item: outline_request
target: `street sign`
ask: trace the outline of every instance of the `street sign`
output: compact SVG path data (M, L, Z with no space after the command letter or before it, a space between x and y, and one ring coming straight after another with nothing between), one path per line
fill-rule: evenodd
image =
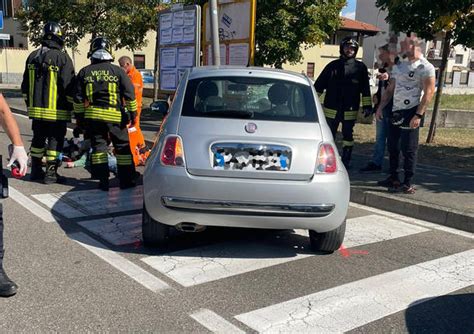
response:
M0 34L0 40L10 40L10 34Z
M0 11L0 29L1 31L4 27L3 12L4 11Z

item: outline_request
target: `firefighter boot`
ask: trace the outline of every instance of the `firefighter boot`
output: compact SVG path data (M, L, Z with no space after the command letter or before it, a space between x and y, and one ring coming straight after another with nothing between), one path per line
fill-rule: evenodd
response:
M103 191L109 191L109 181L108 177L106 178L100 178L99 181L99 189Z
M9 278L4 271L3 268L0 263L0 297L9 297L15 295L17 291L17 285L10 279Z
M45 185L46 184L50 184L57 183L63 184L66 183L66 178L62 176L58 175L57 170L59 165L59 161L53 161L51 162L47 162L46 171L46 173L43 181Z
M131 176L125 180L126 179L119 179L119 183L120 189L124 189L131 188L135 187L140 176L140 173L136 171L134 171Z
M45 176L45 173L42 167L42 159L37 157L31 157L31 167L30 180L33 181L43 180Z
M352 147L350 146L345 146L347 147L343 147L343 152L341 160L346 168L346 169L350 169L350 163L352 152Z

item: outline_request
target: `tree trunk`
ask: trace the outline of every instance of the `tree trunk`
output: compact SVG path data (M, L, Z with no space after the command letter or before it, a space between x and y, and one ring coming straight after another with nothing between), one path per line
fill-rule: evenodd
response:
M442 53L442 57L439 72L437 88L432 114L429 131L426 141L426 143L432 143L434 140L436 129L436 120L443 88L445 80L445 75L447 62L450 49L450 45L451 33L449 32L445 34L445 35Z

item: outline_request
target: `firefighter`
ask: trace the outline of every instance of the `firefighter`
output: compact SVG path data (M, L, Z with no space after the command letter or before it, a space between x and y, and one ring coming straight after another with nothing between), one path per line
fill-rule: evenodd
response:
M84 127L90 138L92 150L91 157L91 177L99 180L99 188L105 191L109 190L108 144L110 139L114 147L117 160L117 172L121 189L129 188L135 186L138 174L135 170L130 148L127 126L130 121L130 126L135 125L137 106L133 84L123 70L118 66L112 64L113 58L110 41L103 37L97 37L91 43L88 58L91 58L91 64L83 68L78 74L76 88L74 95L74 108L76 119Z
M137 115L135 125L129 128L129 136L131 149L135 166L144 165L145 161L149 154L149 150L147 149L143 135L140 128L140 118L142 106L143 84L142 76L132 63L131 57L125 56L121 56L118 61L120 66L125 72L131 80L135 90L135 95L137 103Z
M373 113L367 67L362 62L355 59L359 46L356 40L352 37L345 37L340 44L340 58L329 63L323 70L315 82L315 89L320 96L326 90L323 107L327 122L335 139L339 124L342 123L343 146L342 161L346 168L349 168L354 141L353 138L353 130L360 105L361 95L363 112L366 117Z
M65 182L65 178L58 175L57 170L60 163L59 157L63 147L67 122L71 120L72 102L72 96L75 76L73 64L70 58L63 48L64 44L64 38L60 25L54 22L49 22L44 26L41 47L31 53L27 59L21 87L27 106L28 115L32 122L33 135L30 152L31 156L31 169L30 180L42 181L46 184ZM46 174L43 169L42 160L46 155Z

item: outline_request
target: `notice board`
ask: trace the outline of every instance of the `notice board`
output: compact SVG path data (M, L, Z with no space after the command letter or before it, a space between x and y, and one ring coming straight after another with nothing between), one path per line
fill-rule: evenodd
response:
M184 5L176 5L169 9L162 11L158 14L158 67L159 71L158 84L159 93L170 94L176 90L180 79L188 68L199 66L200 50L201 22L201 14L200 7L196 5L182 6Z

